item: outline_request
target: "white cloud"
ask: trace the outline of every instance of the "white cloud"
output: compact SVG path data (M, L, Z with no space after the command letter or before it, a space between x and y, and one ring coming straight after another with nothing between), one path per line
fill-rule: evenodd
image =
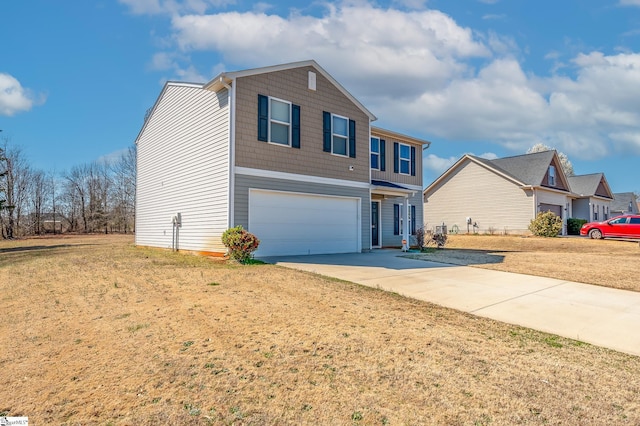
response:
M226 61L250 66L274 64L274 57L279 63L313 58L353 91L375 93L381 86L394 87L393 95L397 97L415 97L421 89L439 87L455 76L465 75L469 68L462 59L490 56L490 50L475 38L471 30L459 26L446 14L432 10L408 12L392 9L381 9L364 2L356 6L341 6L329 5L327 13L320 17L298 14L287 17L251 12L233 12L208 15L190 15L174 17L172 22L177 43L183 51L200 50L213 50L221 53ZM384 31L380 29L401 29L401 31Z
M44 102L44 96L36 100L30 90L23 88L19 81L14 77L8 74L0 73L0 115L12 116L19 112L30 110L34 104L36 104Z
M489 152L488 152L478 155L478 157L483 158L489 160L497 159L498 157L495 153Z
M151 15L162 14L174 15L184 13L197 13L202 14L212 7L221 7L235 3L235 0L146 0L117 0L122 4L127 5L133 14L147 14Z
M640 6L640 0L620 0L619 4L623 6Z
M204 15L195 13L172 16L173 41L179 49L172 54L158 54L151 63L159 69L173 70L176 76L193 81L206 81L215 74L203 76L189 63L189 53L197 51L213 51L234 69L254 67L314 58L373 112L393 128L421 136L453 140L494 142L515 152L523 152L538 142L554 146L575 158L599 158L610 152L636 149L640 138L640 112L635 95L640 92L640 54L622 53L607 55L601 52L585 51L571 60L555 63L553 72L560 70L567 75L538 76L523 69L520 50L514 39L494 32L480 33L459 25L449 16L436 10L405 11L392 8L380 8L365 0L326 5L326 12L321 16L305 15L298 10L287 16L264 13L265 7L249 12L227 12ZM438 157L426 157L431 168L441 167ZM545 59L557 61L561 55L556 52L549 52ZM169 3L156 0L147 7L157 4L166 8ZM228 69L217 64L215 70Z
M506 19L506 15L504 14L486 14L482 16L483 21L484 20L502 20Z
M433 154L427 154L423 159L423 167L425 172L429 171L433 172L437 175L441 175L443 173L459 160L459 157L451 157L445 158L439 157ZM428 173L423 173L426 175Z

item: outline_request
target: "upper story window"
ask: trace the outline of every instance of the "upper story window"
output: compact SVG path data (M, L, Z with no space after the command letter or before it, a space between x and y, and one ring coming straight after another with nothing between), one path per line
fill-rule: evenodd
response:
M371 155L371 168L377 170L379 170L380 166L380 139L375 137L371 137L371 149L370 147Z
M400 164L399 165L399 170L401 174L405 174L409 175L411 170L410 166L411 164L411 147L408 145L400 144L399 159Z
M356 158L356 140L355 121L348 118L330 113L325 111L323 114L323 151L330 152L336 155L347 156L352 158Z
M348 156L348 120L347 118L335 115L332 115L332 153L339 155Z
M386 145L385 140L377 137L371 137L370 147L371 159L371 168L375 170L385 171L386 160L385 145Z
M291 103L273 98L270 98L269 119L269 141L275 143L286 145L290 145L291 123Z
M394 142L394 172L396 173L414 176L416 175L416 147L397 142Z
M258 95L258 140L285 146L290 146L296 148L300 148L300 107L287 101L262 95Z
M548 182L549 186L556 186L556 171L555 167L551 165L550 167L549 165L548 176Z

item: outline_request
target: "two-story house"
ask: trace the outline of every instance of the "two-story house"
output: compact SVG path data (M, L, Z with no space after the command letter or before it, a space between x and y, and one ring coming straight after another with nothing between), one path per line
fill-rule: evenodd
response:
M262 240L256 256L359 252L378 247L409 245L412 231L422 225L422 150L429 142L370 126L376 117L314 61L300 62L221 74L206 84L167 82L136 139L137 153L136 244L209 253L225 253L220 235L230 227L241 225Z

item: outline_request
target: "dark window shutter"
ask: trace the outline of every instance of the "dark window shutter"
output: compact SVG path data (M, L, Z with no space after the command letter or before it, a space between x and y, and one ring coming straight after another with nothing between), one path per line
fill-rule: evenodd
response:
M300 106L296 105L292 105L292 147L300 149Z
M267 142L268 138L268 97L263 95L258 94L258 140L262 141Z
M410 164L411 170L411 176L415 176L416 174L416 158L415 160L416 155L416 151L415 147L412 146L411 149L411 166Z
M399 223L400 213L400 205L398 204L394 204L394 235L400 235Z
M394 173L399 173L399 144L396 142L394 142Z
M356 124L354 120L349 120L349 157L354 158L356 158Z
M416 233L416 207L417 206L413 205L411 207L411 225L410 223L411 231L411 235L415 235Z
M323 111L323 152L331 152L331 115L329 112Z
M379 159L380 171L385 171L386 169L386 157L385 140L380 139L379 154L380 152Z

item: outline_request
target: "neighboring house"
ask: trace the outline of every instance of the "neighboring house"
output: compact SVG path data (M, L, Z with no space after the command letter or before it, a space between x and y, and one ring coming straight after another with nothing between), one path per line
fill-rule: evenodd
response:
M355 252L366 251L374 247L400 246L403 240L410 241L411 230L423 222L422 201L422 149L428 142L370 126L376 117L313 60L235 72L222 73L208 83L198 84L168 82L164 87L136 140L138 155L136 211L136 244L212 253L225 253L220 235L229 228L240 224L261 239L257 256Z
M632 192L626 192L624 193L617 193L613 194L613 200L610 206L610 211L611 217L624 214L639 214L639 207L636 198L635 194Z
M606 220L611 217L610 206L613 199L613 194L603 173L595 173L568 177L568 181L571 189L575 196L572 202L572 217L586 220L589 222Z
M562 170L559 158L555 150L489 160L466 154L424 190L424 207L425 221L432 226L446 224L449 231L470 232L527 233L530 222L539 212L552 211L562 218L564 225L562 233L566 232L566 219L571 216L571 203L573 196L567 179Z

